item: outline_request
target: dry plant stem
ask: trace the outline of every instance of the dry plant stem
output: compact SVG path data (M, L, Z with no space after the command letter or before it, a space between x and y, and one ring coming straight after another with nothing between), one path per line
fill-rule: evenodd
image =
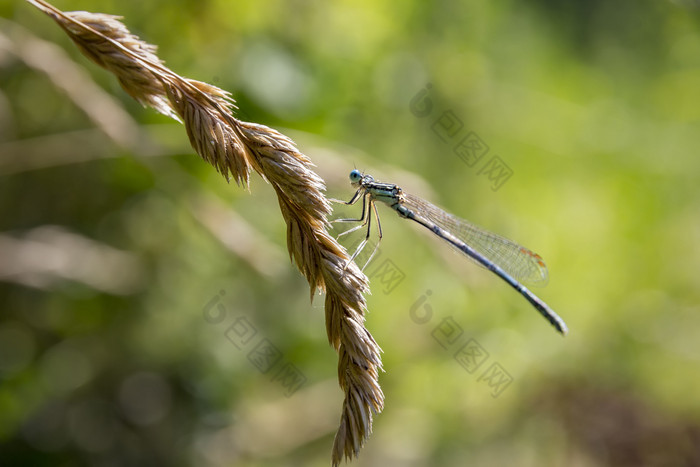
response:
M339 354L338 378L345 395L341 418L332 453L332 463L337 466L343 458L349 459L356 456L371 431L373 415L382 410L384 397L378 383L378 373L381 369L380 348L364 326L365 300L363 294L368 291L367 277L353 264L343 269L349 255L327 232L330 206L323 193L325 189L323 181L312 169L312 162L298 150L289 138L268 127L238 120L231 114L235 104L227 92L206 83L184 78L169 70L157 56L155 46L146 43L130 33L116 16L83 12L62 12L43 0L27 0L56 21L88 58L116 75L123 89L136 100L184 123L191 143L196 152L225 177L247 187L250 170L254 170L272 185L278 197L280 208L287 226L287 237L290 256L309 282L312 299L316 289L326 290L326 327L329 341Z

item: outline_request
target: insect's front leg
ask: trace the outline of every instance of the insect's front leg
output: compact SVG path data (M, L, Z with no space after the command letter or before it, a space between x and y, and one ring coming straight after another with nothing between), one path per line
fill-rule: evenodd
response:
M368 193L364 193L362 204L363 207L361 215L359 219L336 219L331 222L362 222L361 224L346 231L339 234L337 238L348 234L364 227L368 223L371 213L368 209L368 205L371 201L368 196Z
M364 271L373 258L377 252L382 239L382 231L377 209L374 200L370 199L369 204L370 204L369 209L368 217L370 217L374 211L374 213L377 224L378 232L378 239L376 244L372 252L369 256L367 260L361 270ZM368 227L365 242L369 241L370 231L370 226L368 221ZM359 253L359 251L353 255L353 260Z
M330 201L342 204L349 205L353 205L357 202L360 197L360 195L363 190L362 186L361 188L358 189L350 200L348 202L333 198L328 198Z
M367 230L365 238L358 246L353 254L345 264L344 269L357 257L364 248L368 242L370 237L371 229L371 221L372 211L376 212L376 208L374 205L373 200L370 198L366 200L365 205L368 205L368 209L366 218L365 222L361 225L351 230L356 230L367 224ZM376 246L375 249L370 257L370 261L376 250ZM369 259L368 261L362 269L363 271L369 262ZM365 211L363 208L363 215Z

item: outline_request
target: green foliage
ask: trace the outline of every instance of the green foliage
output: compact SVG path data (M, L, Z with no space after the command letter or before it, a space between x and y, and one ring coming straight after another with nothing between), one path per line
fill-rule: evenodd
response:
M228 89L238 101L240 118L278 128L293 137L327 182L329 197L351 198L347 175L354 166L532 248L547 260L550 285L536 292L566 320L571 334L562 340L518 295L387 209L380 209L384 234L379 256L367 268L373 291L367 325L384 351L386 407L356 465L563 465L585 463L609 465L700 464L698 369L700 234L700 127L700 11L689 2L417 2L191 2L172 2L62 2L57 8L120 14L132 31L159 47L159 54L177 73ZM327 465L342 395L336 384L336 357L326 340L322 296L309 303L306 283L287 259L285 227L272 189L254 177L250 193L227 183L192 153L182 126L133 103L108 73L89 63L50 20L24 2L0 2L0 35L16 38L11 22L37 37L57 45L132 117L145 139L126 148L113 143L48 76L25 61L26 50L10 47L0 57L0 464L17 465L147 464L152 465ZM482 162L470 168L435 132L432 124L448 110L490 147ZM457 349L471 338L489 355L472 374L453 359ZM264 374L247 357L265 338L279 351L280 361ZM514 173L497 191L479 168L497 154ZM275 373L291 362L307 380L290 398ZM447 350L435 340L435 328L450 316L464 332ZM482 375L497 362L513 379L497 398ZM410 100L430 82L433 113L420 119L409 110ZM239 350L231 337L237 323L253 326L258 333ZM387 260L406 277L392 288L380 271ZM430 308L432 315L421 325L412 313ZM356 212L342 206L343 218Z

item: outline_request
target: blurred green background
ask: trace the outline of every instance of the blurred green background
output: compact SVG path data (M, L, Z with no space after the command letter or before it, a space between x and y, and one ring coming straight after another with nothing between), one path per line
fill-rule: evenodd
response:
M131 2L74 0L55 3L58 8L120 14L131 31L159 47L159 55L177 73L229 89L239 104L239 118L271 126L292 137L327 182L329 196L347 199L353 194L346 175L356 167L529 247L544 257L551 273L548 288L533 290L567 321L571 333L562 339L523 299L495 277L458 256L420 229L380 206L384 236L377 259L367 268L372 288L366 325L383 349L386 410L375 419L374 432L353 466L700 465L700 43L700 9L691 0L431 2L171 1ZM225 181L191 151L183 126L131 101L111 75L88 61L49 18L23 1L0 3L0 465L84 465L327 466L343 397L336 380L336 355L326 341L322 296L310 303L307 283L288 260L284 226L273 190L254 174L249 192ZM476 135L489 151L471 167L453 151L466 135ZM253 356L261 344L274 351L274 366L261 369ZM484 164L501 160L511 177L494 181ZM482 357L462 367L455 356L467 348L480 348ZM448 111L459 132L443 140L439 129ZM281 375L291 367L298 378L291 386ZM417 94L428 88L420 107L409 105ZM447 343L439 337L449 324L455 331ZM344 206L333 215L345 217L358 212ZM363 234L342 240L349 249Z

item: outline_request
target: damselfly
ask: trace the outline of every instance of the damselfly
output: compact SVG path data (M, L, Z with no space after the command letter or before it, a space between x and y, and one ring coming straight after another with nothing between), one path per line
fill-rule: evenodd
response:
M452 215L424 200L403 192L398 185L378 182L370 175L366 175L354 169L350 174L351 185L358 188L349 202L338 201L347 205L353 205L362 198L363 207L361 217L357 219L338 219L333 222L361 222L363 223L340 234L341 236L367 226L367 233L365 238L359 245L348 262L353 261L366 245L370 237L371 217L375 216L380 242L382 237L382 230L375 204L378 200L393 209L402 217L412 220L425 227L459 251L500 277L523 296L562 334L569 332L563 320L546 304L521 283L543 284L547 282L548 273L546 265L539 255L505 238L489 232L467 221ZM376 253L379 242L365 265L365 267Z

